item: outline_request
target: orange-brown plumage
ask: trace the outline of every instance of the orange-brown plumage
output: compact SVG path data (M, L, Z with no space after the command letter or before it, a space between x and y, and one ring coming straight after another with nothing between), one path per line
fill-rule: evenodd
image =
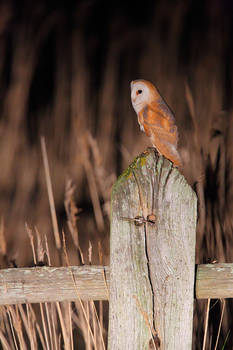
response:
M161 154L173 162L175 166L181 166L182 164L181 158L177 150L178 138L178 132L175 123L175 119L173 114L152 83L144 80L136 80L131 83L131 97L133 106L137 114L139 123L141 128L151 140L153 145L158 151Z

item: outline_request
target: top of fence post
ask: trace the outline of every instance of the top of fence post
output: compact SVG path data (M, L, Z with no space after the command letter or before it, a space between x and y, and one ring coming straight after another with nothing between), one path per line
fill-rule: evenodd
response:
M108 346L110 350L122 349L133 350L151 349L172 350L176 349L183 350L191 349L192 337L193 303L195 256L196 210L196 196L184 178L179 172L169 161L162 157L158 157L153 149L149 149L137 158L119 178L112 189L112 209L110 251L110 294L109 337Z

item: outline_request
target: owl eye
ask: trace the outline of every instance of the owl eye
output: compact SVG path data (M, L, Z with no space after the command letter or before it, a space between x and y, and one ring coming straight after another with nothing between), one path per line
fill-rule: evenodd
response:
M140 89L136 91L136 95L138 95L142 93L142 90Z

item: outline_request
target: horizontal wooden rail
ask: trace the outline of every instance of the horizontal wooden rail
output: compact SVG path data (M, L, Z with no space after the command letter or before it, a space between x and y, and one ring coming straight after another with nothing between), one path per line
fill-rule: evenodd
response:
M46 267L24 268L12 268L0 270L0 304L36 303L41 302L68 301L73 301L79 298L83 300L107 300L108 298L109 268L102 266L89 266L83 266L61 267Z
M204 299L208 298L212 299L229 298L233 298L233 263L222 263L220 264L212 264L198 265L197 269L196 280L196 299Z
M109 266L73 266L71 267L47 267L25 268L12 268L0 270L0 304L36 303L41 302L68 301L76 300L79 298L83 300L108 300L109 270ZM233 264L208 264L206 265L198 265L196 275L196 289L195 293L197 299L216 298L233 298Z

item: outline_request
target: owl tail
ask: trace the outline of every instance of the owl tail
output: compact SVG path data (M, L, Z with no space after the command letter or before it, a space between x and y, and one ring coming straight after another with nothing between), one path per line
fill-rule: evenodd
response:
M153 137L152 141L153 145L159 152L160 153L172 162L177 167L183 166L182 165L182 161L179 153L175 145L166 141L161 139L162 138L157 138Z

